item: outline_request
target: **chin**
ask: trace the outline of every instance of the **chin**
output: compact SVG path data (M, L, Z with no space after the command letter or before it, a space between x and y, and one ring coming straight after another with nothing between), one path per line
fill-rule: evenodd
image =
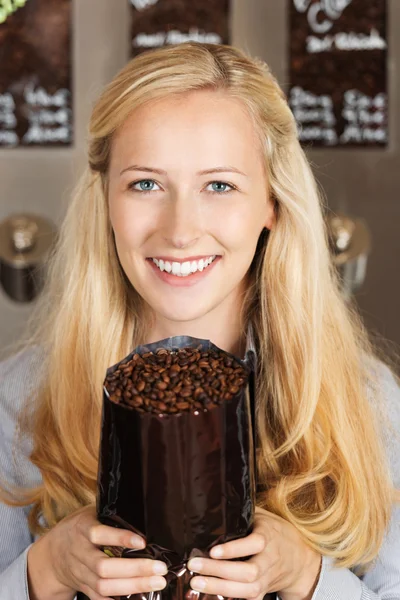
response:
M187 302L182 304L174 303L174 305L162 305L154 306L154 310L163 318L175 322L189 322L197 320L206 315L213 307L207 304L207 306L202 306L198 304L194 307L192 303Z

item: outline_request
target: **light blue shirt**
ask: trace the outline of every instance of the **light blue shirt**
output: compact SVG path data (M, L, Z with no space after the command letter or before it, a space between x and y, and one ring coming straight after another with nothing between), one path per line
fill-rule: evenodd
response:
M40 483L41 475L37 468L29 461L30 442L27 440L17 445L13 444L16 431L16 421L19 410L24 406L31 391L38 385L40 374L40 355L38 351L28 350L8 359L0 364L0 478L20 486L33 486ZM330 557L324 556L319 581L312 600L400 600L400 505L393 509L390 525L373 568L360 579L349 569L337 569ZM13 508L0 503L0 600L29 600L26 571L27 567L27 552L34 539L29 530L27 522L27 516L31 507ZM397 438L390 432L384 437L395 486L400 489L400 390L388 368L379 363L377 367L380 371L384 395L394 432L399 433Z

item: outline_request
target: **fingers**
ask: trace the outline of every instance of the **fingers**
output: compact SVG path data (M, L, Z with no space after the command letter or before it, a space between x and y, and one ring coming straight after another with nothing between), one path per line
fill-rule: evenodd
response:
M103 556L97 556L97 552L93 562L90 566L93 572L100 577L105 578L119 578L146 577L150 577L154 575L167 575L167 568L164 562L148 559L143 559L137 558L133 559L119 558L110 558L101 553Z
M261 575L259 566L253 562L235 562L202 558L193 558L188 563L188 568L193 572L235 581L246 583L254 583Z
M152 591L162 590L166 585L166 581L163 577L156 576L149 578L117 579L102 579L98 578L94 583L93 591L101 596L107 596L105 597L115 596L148 593Z
M168 572L165 563L148 559L129 559L109 558L100 551L96 550L89 556L88 565L81 564L76 578L83 583L82 589L89 598L95 600L121 595L139 594L164 589L167 579L155 573Z
M210 577L196 576L191 579L190 584L193 590L209 594L235 598L255 598L261 594L262 590L261 582L260 580L250 583L244 583L236 581L232 581Z
M90 542L96 546L118 546L127 547L135 549L143 549L145 546L145 542L143 538L129 531L116 528L97 523L90 526L87 535Z
M225 559L238 558L255 555L263 551L265 547L266 543L265 537L259 533L254 532L246 537L222 544L211 549L210 556L215 559Z

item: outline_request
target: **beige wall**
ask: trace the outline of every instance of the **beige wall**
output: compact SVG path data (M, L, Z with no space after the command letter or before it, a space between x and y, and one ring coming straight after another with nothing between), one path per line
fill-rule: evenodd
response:
M318 179L325 189L330 207L366 218L371 229L373 238L373 251L369 261L366 283L357 298L368 323L396 342L400 343L400 319L397 312L400 302L399 260L400 250L400 204L397 191L400 181L399 123L396 117L396 104L399 100L400 90L397 75L400 63L400 38L394 34L400 23L400 1L390 0L389 36L391 60L389 66L390 90L390 148L386 150L326 150L309 152ZM102 87L126 61L129 50L128 0L74 0L74 86L75 144L72 149L41 150L0 150L0 221L13 211L38 212L58 223L62 217L70 191L85 162L85 140L87 124L92 103ZM232 43L268 62L283 87L288 83L287 66L287 46L286 0L233 0ZM14 340L19 334L31 309L30 305L19 305L10 301L0 291L0 350Z

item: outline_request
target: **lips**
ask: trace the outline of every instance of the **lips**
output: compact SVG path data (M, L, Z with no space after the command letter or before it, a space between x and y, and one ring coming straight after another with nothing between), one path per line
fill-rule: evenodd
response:
M153 261L152 259L145 259L154 274L160 280L174 287L190 287L202 281L205 277L209 276L211 272L219 262L222 256L217 256L212 263L202 271L197 271L186 276L178 276L159 269Z
M213 256L221 256L211 253L210 254L204 255L199 255L182 258L178 258L169 256L157 256L147 257L146 260L150 260L154 259L161 260L171 262L178 262L181 264L185 262L187 262L198 261L202 259L205 260L210 257Z

